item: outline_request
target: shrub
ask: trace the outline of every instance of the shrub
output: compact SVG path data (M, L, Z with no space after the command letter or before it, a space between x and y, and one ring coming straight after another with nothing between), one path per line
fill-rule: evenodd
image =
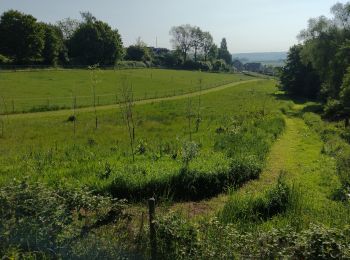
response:
M170 213L164 217L157 220L156 225L156 230L158 245L157 243L158 255L158 259L189 259L195 256L197 245L197 239L198 233L196 228L178 214L174 213Z
M346 259L350 257L350 251L349 247L350 239L350 230L348 226L343 229L334 229L316 225L312 225L307 229L297 232L289 227L281 229L273 229L266 231L241 232L236 229L230 224L223 224L215 218L202 221L198 226L184 220L178 215L171 214L159 218L157 223L160 223L157 236L159 244L159 250L161 258L168 259L259 259Z
M0 65L6 65L11 63L13 61L11 59L5 56L0 54Z
M338 120L342 118L343 116L344 107L342 103L338 100L337 100L332 99L328 100L324 108L324 116L327 118L334 120Z
M121 69L140 68L146 68L147 66L144 62L138 61L118 61L115 66L116 68Z
M221 60L216 60L213 65L213 70L218 72L225 71L229 71L230 69L230 68L226 63L224 60L220 59Z
M0 254L3 255L8 253L12 248L24 255L31 251L33 255L51 257L56 257L70 254L73 246L90 233L91 231L108 224L115 223L124 218L123 207L123 202L108 197L96 196L86 191L74 189L66 190L59 188L53 189L45 186L39 183L31 183L27 181L15 181L7 186L0 188Z

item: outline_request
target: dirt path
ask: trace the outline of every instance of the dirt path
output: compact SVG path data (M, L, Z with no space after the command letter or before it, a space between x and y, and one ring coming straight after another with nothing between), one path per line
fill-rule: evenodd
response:
M247 83L261 81L265 79L255 79L253 80L249 80L232 83L205 90L179 95L168 97L150 99L135 101L135 104L138 105L148 104L158 102L176 100L188 98L206 94L222 90L239 85ZM48 115L70 115L73 111L70 109L63 109L65 110L52 111L29 113L16 114L8 115L8 117L15 118L19 118L23 117L30 118L38 117ZM96 109L99 111L112 109L120 105L112 105L98 106ZM93 107L86 107L82 108L75 109L77 113L82 112L89 112L93 111Z

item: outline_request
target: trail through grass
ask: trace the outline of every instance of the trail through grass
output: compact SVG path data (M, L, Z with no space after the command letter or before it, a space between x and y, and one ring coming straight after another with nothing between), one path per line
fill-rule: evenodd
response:
M273 145L269 154L265 169L257 180L250 181L231 195L222 195L206 201L182 203L174 205L171 209L182 211L185 216L199 218L203 216L213 215L223 210L227 210L226 214L230 214L229 210L224 206L230 203L230 196L234 196L242 200L246 199L252 196L259 196L275 185L281 172L284 171L286 180L289 184L297 186L302 193L302 205L297 217L300 225L307 227L311 223L322 223L329 226L341 226L349 222L349 210L343 203L332 200L332 194L340 185L336 172L334 159L322 153L323 143L319 135L309 128L301 118L297 117L293 114L285 117L286 123L286 127L285 131ZM283 227L291 224L293 216L281 214L262 224L263 228L278 227ZM295 112L299 111L301 107L294 106Z
M250 80L242 81L235 83L226 84L200 91L195 91L195 92L167 97L155 98L152 99L138 100L134 102L137 106L138 105L150 104L159 102L176 100L196 97L197 96L219 91L239 85L247 83L251 83L261 81L265 81L261 79ZM34 117L43 115L47 114L62 115L68 115L72 113L72 109L63 109L63 110L28 113L20 114L11 114L7 117ZM108 105L100 106L96 107L96 111L109 110L120 106L115 104L113 105ZM77 108L76 111L79 112L91 112L95 109L92 107L85 107L83 108Z
M290 184L298 187L298 192L301 192L301 199L298 212L281 214L274 217L272 219L262 223L262 228L279 227L283 227L287 225L298 225L298 228L307 227L312 223L320 223L332 227L336 226L340 227L349 222L349 210L343 203L332 200L332 194L340 185L336 172L334 159L322 153L323 143L319 135L309 128L302 119L292 115L286 118L286 131L274 145L271 150L266 167L259 179L248 183L243 187L232 194L234 200L227 199L228 203L224 205L223 215L229 218L231 210L235 208L233 204L246 199L251 198L251 195L260 195L267 190L272 188L275 184L281 171L285 172L286 181Z

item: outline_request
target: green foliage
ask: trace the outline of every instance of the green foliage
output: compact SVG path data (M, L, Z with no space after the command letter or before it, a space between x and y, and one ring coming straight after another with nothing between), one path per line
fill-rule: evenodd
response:
M90 65L94 64L107 65L114 65L117 60L120 60L123 54L123 50L121 37L117 30L113 30L109 25L101 21L94 19L89 19L80 25L69 40L68 45L69 53L74 63L76 60L79 64Z
M42 51L44 47L44 33L40 25L33 16L24 14L14 10L10 10L1 14L0 23L0 53L9 57L13 59L17 64L21 64L32 61L40 57Z
M221 42L220 47L218 50L218 59L220 59L224 60L226 64L231 65L232 63L232 57L227 48L227 43L226 38L223 38Z
M60 54L63 52L64 47L63 36L59 28L55 26L46 24L42 24L42 25L44 32L44 47L42 51L42 55L44 64L50 65L54 65L54 66L58 64Z
M157 233L157 239L158 255L159 259L189 259L196 256L196 252L198 240L198 233L197 229L182 217L178 214L174 213L170 213L164 217L158 219L156 223Z
M218 60L216 60L213 64L213 70L219 72L224 71L228 71L230 70L229 67L224 60L220 59Z
M292 95L305 97L312 98L316 98L320 90L320 85L319 80L317 75L310 64L305 65L302 61L301 54L303 47L300 45L296 45L291 48L289 52L287 60L286 65L282 70L280 78L282 89Z
M333 99L329 99L325 105L324 108L324 116L329 119L334 120L338 120L342 118L343 118L344 111L344 107L341 101Z
M140 45L133 45L129 46L126 50L126 54L125 58L126 60L137 61L147 61L151 60L150 53L147 47L147 46L138 44Z
M160 256L165 259L275 259L280 258L295 259L342 259L350 257L350 251L349 247L350 237L350 231L348 226L343 229L334 229L312 224L305 230L298 232L289 227L267 231L253 232L239 232L233 225L220 223L216 218L203 221L198 225L194 225L186 221L177 214L172 213L158 219L159 227L159 232L158 236Z
M14 181L8 185L0 187L0 255L6 255L13 247L21 254L25 255L31 251L33 255L51 257L70 255L75 246L79 244L90 232L99 228L105 225L116 223L125 217L123 202L106 197L98 196L86 191L72 188L69 190L49 188L39 183L34 183L26 181Z
M339 96L340 96L340 100L345 108L347 109L347 114L349 114L350 106L350 66L347 71L347 74L345 74L341 88Z
M11 63L12 61L11 59L1 54L0 55L0 65L6 65Z

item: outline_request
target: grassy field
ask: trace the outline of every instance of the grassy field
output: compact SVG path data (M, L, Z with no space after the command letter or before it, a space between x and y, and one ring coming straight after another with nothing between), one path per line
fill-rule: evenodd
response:
M350 208L341 189L342 185L349 182L347 154L350 154L350 145L346 143L348 136L342 125L323 122L318 115L308 112L315 104L295 104L276 89L276 81L256 78L247 82L239 82L241 75L209 74L217 77L219 82L233 76L238 82L213 89L187 95L136 102L132 109L135 126L134 160L131 152L129 134L119 105L100 106L95 113L92 108L77 109L72 121L73 110L52 111L1 116L0 157L0 210L0 234L4 247L0 244L0 251L10 255L19 249L10 246L21 244L21 250L44 252L46 256L54 252L61 255L70 254L81 258L98 257L114 258L121 254L132 258L133 254L149 257L148 229L144 227L145 201L153 195L157 200L157 233L159 258L168 259L209 259L294 257L315 258L333 255L348 257ZM25 237L27 241L17 241L18 237ZM128 199L127 205L117 199ZM56 241L54 245L47 245L48 241ZM194 79L198 73L189 72ZM185 72L171 71L174 75ZM94 123L97 114L98 128ZM14 218L19 224L13 225Z
M275 91L275 81L262 80L261 81L239 84L223 90L189 98L135 106L136 160L131 162L128 134L119 108L98 111L99 129L95 129L93 112L77 111L76 131L74 135L73 124L67 120L72 111L50 112L38 114L9 116L5 120L4 137L0 139L1 183L5 183L12 178L26 175L35 180L42 180L53 185L87 186L95 190L116 196L141 199L154 194L160 197L170 193L176 197L183 193L181 189L183 182L193 181L193 186L186 185L188 199L214 195L220 192L229 185L238 185L246 180L245 174L233 178L235 171L246 171L247 179L255 177L262 169L266 154L272 142L283 129L279 108L281 104L273 95ZM195 149L195 156L190 161L186 172L190 179L178 178L184 170L187 149ZM189 102L191 106L191 127L188 126L188 114ZM238 132L232 137L228 132L231 128ZM200 119L197 130L196 121Z
M133 89L135 99L137 100L179 95L192 92L199 91L200 87L206 89L225 84L250 79L251 77L240 74L226 74L184 71L155 69L129 69L127 70L96 70L92 79L92 72L88 70L56 70L21 72L1 72L0 75L0 113L7 113L53 110L72 107L75 99L77 107L81 107L92 106L94 100L92 89L94 79L96 79L95 89L96 93L95 105L105 105L114 104L120 100L121 89L124 84L131 84Z

